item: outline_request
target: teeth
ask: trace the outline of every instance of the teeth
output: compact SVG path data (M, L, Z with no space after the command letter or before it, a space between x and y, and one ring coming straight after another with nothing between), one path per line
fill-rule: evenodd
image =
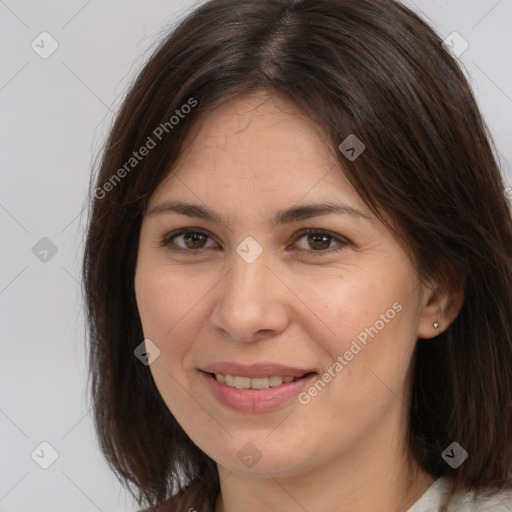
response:
M234 378L233 376L234 383L234 387L238 389L249 389L251 385L251 379L247 377L243 377L235 376Z
M215 377L218 382L222 383L234 388L241 389L265 389L278 386L284 383L289 383L294 381L296 377L290 376L276 376L253 378L219 374L215 374Z
M284 380L283 377L279 376L272 376L268 378L269 382L269 386L271 387L274 387L282 384Z

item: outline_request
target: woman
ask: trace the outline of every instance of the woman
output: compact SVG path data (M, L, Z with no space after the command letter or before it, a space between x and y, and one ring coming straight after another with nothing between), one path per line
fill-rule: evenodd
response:
M146 64L126 98L110 134L94 189L83 271L90 337L91 388L98 437L109 463L138 500L152 510L421 511L511 510L512 438L512 218L489 135L463 73L432 29L406 7L392 0L212 0L198 7L169 35Z

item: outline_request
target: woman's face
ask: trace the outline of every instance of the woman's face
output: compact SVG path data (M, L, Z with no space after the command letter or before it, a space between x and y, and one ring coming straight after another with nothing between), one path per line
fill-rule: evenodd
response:
M377 220L345 178L314 124L286 100L255 95L224 103L192 130L171 176L162 182L151 198L141 229L135 283L137 303L145 336L161 351L149 367L164 402L192 440L220 465L232 471L257 474L294 475L341 461L367 460L378 461L397 448L405 429L411 358L417 337L433 337L436 333L427 309L427 294L406 254L387 228Z

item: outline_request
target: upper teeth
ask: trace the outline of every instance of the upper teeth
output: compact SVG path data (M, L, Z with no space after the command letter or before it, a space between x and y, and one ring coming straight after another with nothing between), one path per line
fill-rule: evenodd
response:
M239 389L264 389L278 386L284 383L289 383L293 381L295 377L291 376L276 376L253 378L219 374L215 374L216 380L229 386Z

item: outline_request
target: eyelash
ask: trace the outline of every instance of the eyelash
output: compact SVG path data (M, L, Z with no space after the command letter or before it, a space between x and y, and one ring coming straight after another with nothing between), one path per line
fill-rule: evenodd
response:
M329 237L333 240L339 242L339 246L316 251L304 249L300 249L298 250L309 252L315 255L321 256L338 252L348 246L350 242L346 239L336 235L329 231L320 229L311 228L307 228L300 231L293 242L295 243L303 237L310 234L319 234ZM160 247L166 247L173 252L192 253L202 254L211 248L190 249L186 249L179 247L171 247L172 240L184 234L200 234L208 237L207 242L213 238L205 231L193 228L181 228L166 235L160 243Z

